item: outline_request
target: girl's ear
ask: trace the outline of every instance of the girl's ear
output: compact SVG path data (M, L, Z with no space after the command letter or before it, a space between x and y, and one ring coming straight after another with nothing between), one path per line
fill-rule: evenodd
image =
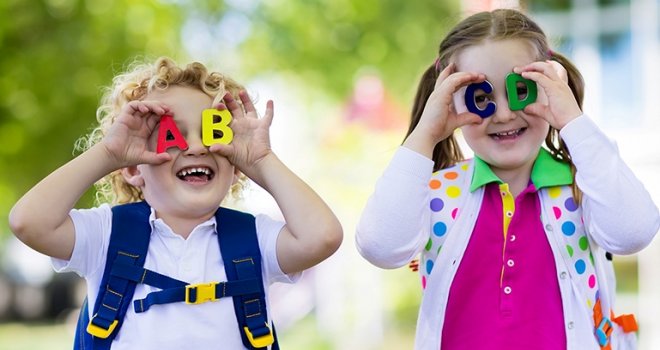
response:
M140 188L144 186L144 180L142 176L140 171L137 166L126 167L121 169L121 173L126 182L135 187Z

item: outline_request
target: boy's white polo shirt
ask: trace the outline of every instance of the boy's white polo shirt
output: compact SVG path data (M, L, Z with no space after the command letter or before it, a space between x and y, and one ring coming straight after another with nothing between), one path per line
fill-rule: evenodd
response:
M216 349L244 349L238 329L232 298L223 298L217 301L194 305L189 305L182 302L153 306L144 313L136 314L131 302L122 327L111 349ZM153 209L149 219L152 229L152 233L144 268L190 283L201 283L227 280L217 238L215 216L197 226L186 240L176 234L160 219L156 219ZM52 259L56 272L73 271L84 277L87 283L90 317L104 269L111 230L112 214L110 205L103 205L97 208L70 211L76 232L75 247L70 261ZM262 271L268 300L268 286L274 282L294 283L301 274L285 275L280 269L276 255L276 241L284 223L262 215L256 215L257 234L262 257ZM147 294L160 289L141 284L136 289L132 300L145 298Z

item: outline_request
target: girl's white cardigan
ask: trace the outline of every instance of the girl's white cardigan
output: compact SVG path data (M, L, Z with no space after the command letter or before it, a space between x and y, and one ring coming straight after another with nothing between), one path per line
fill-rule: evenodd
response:
M377 267L392 268L403 266L423 251L420 271L424 274L426 261L430 260L436 265L431 279L428 274L417 327L416 349L438 349L449 289L465 249L477 217L483 196L483 188L469 193L472 170L471 162L463 163L456 168L465 173L456 180L462 195L455 199L460 213L441 241L435 240L432 245L444 245L438 257L424 249L432 236L431 227L434 222L449 219L429 210L429 202L432 191L428 185L432 175L432 161L402 146L376 185L376 190L369 200L357 228L356 242L360 253ZM577 170L576 181L583 194L582 206L571 214L575 221L582 217L585 225L579 225L574 238L586 235L589 241L589 250L594 256L594 265L588 264L596 273L604 310L612 308L615 284L611 264L604 257L605 250L615 254L632 254L647 246L660 228L660 215L649 194L620 157L616 145L605 136L587 116L581 116L564 127L559 133L568 147ZM570 188L564 186L561 198L551 198L547 190L540 191L543 223L554 254L563 305L568 349L599 349L594 336L592 311L588 306L594 296L575 273L574 258L567 256L563 243L566 238L561 232L560 221L552 216L552 207L570 193ZM634 334L621 335L621 329L616 327L612 338L613 350L624 349L634 346Z

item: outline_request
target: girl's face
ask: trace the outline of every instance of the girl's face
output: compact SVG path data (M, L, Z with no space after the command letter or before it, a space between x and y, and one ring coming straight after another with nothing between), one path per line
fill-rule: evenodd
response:
M202 110L212 107L212 99L199 89L179 86L172 86L163 91L155 91L146 95L145 100L156 100L165 103L169 108L177 127L188 144L188 149L182 150L176 147L172 147L165 150L172 156L172 160L159 165L142 164L137 166L137 170L143 181L142 191L146 200L156 211L158 218L204 218L213 215L230 188L235 178L235 168L225 157L210 152L202 142ZM149 139L150 148L155 151L159 128L156 128Z
M526 40L512 39L496 41L487 41L481 44L467 47L454 56L457 71L483 73L493 86L493 93L479 97L493 100L497 106L495 113L478 125L472 124L461 127L464 138L475 154L489 164L496 175L505 180L504 173L511 174L521 172L530 172L540 148L549 130L549 123L542 119L525 114L523 111L513 111L509 109L505 85L506 75L512 72L514 67L528 64L537 60L537 55L532 45ZM467 112L464 100L465 86L454 94L454 105L458 113ZM547 104L547 97L539 85L537 102Z

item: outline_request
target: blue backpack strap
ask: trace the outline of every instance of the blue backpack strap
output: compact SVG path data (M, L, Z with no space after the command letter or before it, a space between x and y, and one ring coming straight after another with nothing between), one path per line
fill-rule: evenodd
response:
M100 284L98 297L95 302L91 320L88 322L84 322L88 317L87 309L88 305L87 299L82 310L76 333L74 349L110 349L111 344L122 325L125 314L135 291L136 282L112 273L113 267L117 265L132 265L142 267L145 261L152 228L147 220L150 214L150 208L146 202L139 202L116 206L112 208L112 228L104 273Z
M216 213L216 218L219 244L228 282L240 280L259 280L259 291L255 293L233 296L234 307L243 344L249 349L262 349L272 344L271 349L278 350L279 348L274 332L269 325L265 300L260 250L256 230L255 217L249 214L221 207Z

